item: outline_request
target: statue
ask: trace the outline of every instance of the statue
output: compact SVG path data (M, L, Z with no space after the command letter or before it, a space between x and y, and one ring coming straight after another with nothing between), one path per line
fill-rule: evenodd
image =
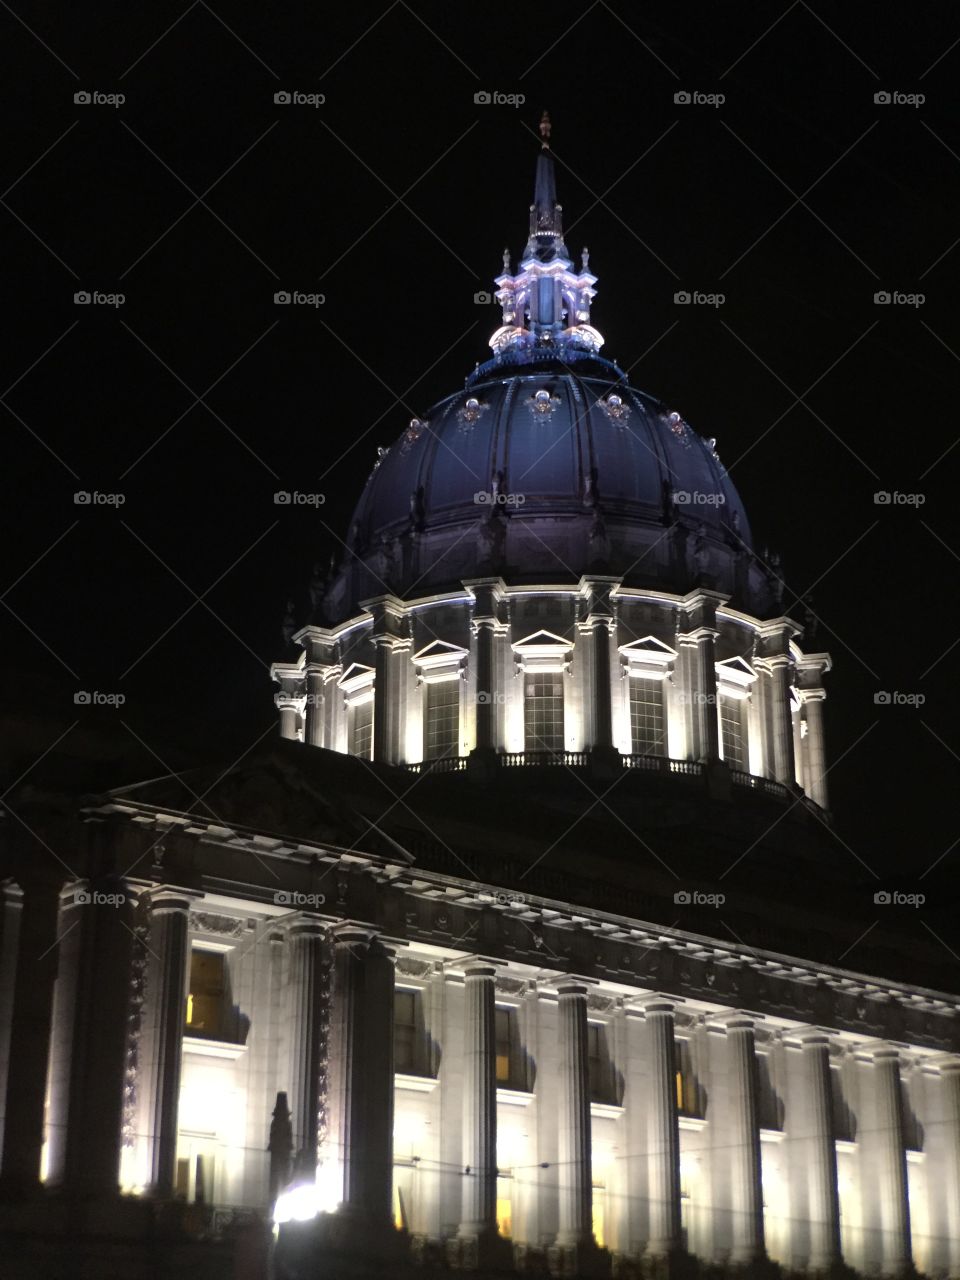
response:
M271 1205L275 1202L280 1193L289 1183L292 1169L293 1135L291 1119L286 1092L278 1092L270 1126L268 1149L270 1156L269 1195Z
M281 627L284 645L289 646L292 642L293 636L298 629L296 614L296 606L294 601L288 598Z

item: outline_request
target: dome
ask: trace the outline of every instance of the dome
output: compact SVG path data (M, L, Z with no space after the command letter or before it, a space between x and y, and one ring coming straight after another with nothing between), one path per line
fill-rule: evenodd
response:
M564 243L547 127L537 167L528 241L514 275L507 250L496 284L503 320L490 339L493 356L468 376L463 389L439 401L379 454L350 523L345 562L326 588L322 621L337 622L355 613L363 600L389 592L403 599L461 589L463 580L501 574L516 582L575 581L586 573L615 574L631 585L683 592L701 584L722 591L743 607L763 612L776 601L776 582L754 555L746 511L717 454L715 440L701 437L673 407L631 386L623 370L598 354L604 340L589 315L597 278L590 271L587 249L576 271Z

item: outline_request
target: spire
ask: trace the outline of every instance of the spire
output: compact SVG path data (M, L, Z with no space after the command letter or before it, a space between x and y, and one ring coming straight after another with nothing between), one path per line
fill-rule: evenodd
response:
M496 278L497 298L503 309L503 322L489 341L496 358L509 354L512 360L596 353L604 341L601 335L590 323L590 306L595 293L596 278L589 270L589 256L585 250L580 271L575 270L563 239L561 205L557 202L555 163L550 143L552 130L549 114L544 110L539 126L541 145L536 164L534 200L530 207L529 236L516 276L511 273L509 252L504 252L502 274Z
M524 259L535 258L542 262L567 260L567 252L562 233L562 208L557 201L555 166L550 144L552 127L548 111L544 110L540 123L541 149L537 159L535 180L534 201L530 208L529 240L524 255Z

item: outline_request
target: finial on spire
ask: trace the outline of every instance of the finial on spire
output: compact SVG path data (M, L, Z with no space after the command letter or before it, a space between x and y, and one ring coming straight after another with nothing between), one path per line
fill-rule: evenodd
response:
M551 123L548 111L544 109L539 126L539 130L542 141L542 149L550 150Z

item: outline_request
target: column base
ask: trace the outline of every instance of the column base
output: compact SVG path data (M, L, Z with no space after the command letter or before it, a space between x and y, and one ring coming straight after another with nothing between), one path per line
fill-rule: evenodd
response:
M446 1257L448 1266L454 1270L467 1271L511 1271L513 1267L513 1247L510 1241L493 1232L458 1235L446 1241Z
M347 1277L365 1275L373 1268L378 1273L397 1274L408 1254L408 1236L395 1229L391 1223L373 1219L359 1212L322 1213L315 1219L281 1224L274 1252L275 1275L283 1280L325 1274Z
M497 775L499 768L498 752L492 747L478 747L473 749L467 758L466 772L469 778L473 781L484 784L493 780Z
M551 1276L581 1280L606 1280L611 1274L611 1257L608 1251L600 1247L592 1240L569 1244L557 1243L549 1246L546 1251L548 1268Z
M594 746L589 751L589 770L592 777L602 781L613 781L623 773L623 755L613 746Z

